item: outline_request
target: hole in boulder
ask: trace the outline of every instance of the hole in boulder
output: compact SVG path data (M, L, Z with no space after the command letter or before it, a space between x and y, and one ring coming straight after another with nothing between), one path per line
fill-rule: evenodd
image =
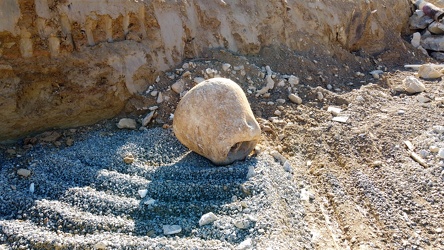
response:
M226 159L227 164L229 164L237 160L243 160L254 148L257 143L257 141L246 141L242 142L239 142L233 145L230 150L227 156L227 161Z

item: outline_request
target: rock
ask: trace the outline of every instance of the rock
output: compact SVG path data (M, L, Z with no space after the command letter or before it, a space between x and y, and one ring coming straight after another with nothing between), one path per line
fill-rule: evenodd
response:
M45 132L40 135L40 141L47 142L53 142L60 138L61 136L61 134L57 132Z
M21 168L17 170L17 174L21 176L26 178L30 176L31 175L31 171L27 169Z
M339 122L342 123L346 123L348 121L349 117L347 116L335 116L337 117L333 117L332 120L333 121Z
M418 48L420 45L421 38L421 34L419 32L415 32L413 35L411 42L412 46L416 48Z
M330 106L329 106L327 110L327 112L329 112L335 116L339 115L342 110L342 109L336 107Z
M160 104L160 102L161 104L164 100L162 92L159 92L157 96L157 98L156 102Z
M228 63L224 63L222 66L223 71L228 71L230 69L231 65Z
M34 193L35 189L35 184L33 183L31 183L29 188L29 192L32 193Z
M424 49L436 51L444 51L444 36L430 36L426 37L423 37L421 41L421 45Z
M176 81L171 87L171 88L175 93L179 94L184 91L185 83L181 78L180 80Z
M433 131L434 132L440 134L444 134L444 126L437 125L432 127Z
M293 168L290 162L287 160L283 165L283 167L286 172L293 173Z
M149 206L154 205L156 202L156 200L151 198L147 199L143 204Z
M411 16L409 20L410 28L413 29L426 29L430 23L431 24L434 20L433 19L425 15L424 14L422 11L417 11L419 12L416 12Z
M288 83L289 81L291 87L295 87L293 86L299 84L299 78L293 75L291 75L288 80Z
M206 78L200 77L195 77L194 80L195 83L198 84L206 80L204 79Z
M441 159L444 159L444 148L440 148L438 152L437 157Z
M443 75L441 71L442 70L438 70L437 66L433 64L424 64L420 66L418 72L418 76L425 79L434 79L439 78Z
M275 110L274 115L279 116L281 116L282 112L279 110Z
M309 201L310 197L310 193L307 189L303 188L302 187L300 195L300 199L303 201Z
M434 153L438 153L440 149L440 148L434 145L433 145L429 147L430 152Z
M256 96L258 96L262 95L266 93L270 90L274 88L274 81L271 76L272 75L267 75L266 78L266 86L265 86L261 89L257 91Z
M148 191L147 189L141 189L143 190L138 190L138 193L139 195L142 199L147 195Z
M440 22L434 21L427 27L428 31L429 31L433 34L440 35L444 34L444 24Z
M251 249L253 247L253 243L251 238L247 238L247 239L240 243L236 248L238 250L244 250Z
M203 226L211 223L217 220L217 216L214 213L210 212L208 213L207 213L203 215L202 216L199 221L199 226Z
M374 70L370 72L370 75L372 75L374 79L379 79L381 74L385 73L381 70Z
M291 102L298 104L302 104L302 99L298 96L294 94L290 94L288 97Z
M66 143L67 146L72 146L74 144L74 140L71 138L67 138Z
M154 116L155 112L155 110L152 111L145 116L142 121L142 126L145 127L147 126Z
M250 226L250 222L249 221L245 219L240 219L242 220L236 220L234 223L235 227L239 229L245 229L249 227Z
M320 102L321 101L324 99L324 96L322 92L317 92L317 98Z
M270 155L274 157L277 161L279 161L281 165L284 165L287 160L284 156L277 151L275 150L274 150L270 152Z
M137 124L135 120L130 118L124 118L120 119L117 125L118 128L121 129L136 129L136 126Z
M416 98L416 100L420 103L427 103L431 101L431 99L427 97L422 95L418 95Z
M425 90L425 85L418 79L413 76L407 76L403 81L405 91L411 94L422 92Z
M204 81L192 88L181 100L178 105L174 114L173 129L175 134L179 141L193 151L207 158L217 165L226 165L238 160L244 159L254 148L260 138L261 131L259 125L255 119L247 99L242 89L234 82L228 79L222 78L215 78Z
M101 241L99 242L94 245L94 249L101 250L106 250L107 248L107 244L105 242Z
M444 61L444 52L433 52L429 54L431 55L431 56L437 60L442 61Z
M134 162L135 159L133 155L131 154L129 154L125 156L124 159L123 159L126 164L130 164Z
M177 234L181 232L182 230L181 226L179 225L163 225L163 231L164 235L168 235Z

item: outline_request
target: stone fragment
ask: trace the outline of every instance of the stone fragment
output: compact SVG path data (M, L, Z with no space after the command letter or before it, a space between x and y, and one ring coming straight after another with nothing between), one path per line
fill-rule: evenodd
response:
M337 117L333 117L332 120L333 121L339 122L342 123L346 123L348 121L349 117L347 116L335 116Z
M208 213L207 213L203 215L202 216L199 221L199 226L203 226L211 223L217 220L217 216L214 213L210 212Z
M179 225L163 225L163 231L164 235L168 235L177 234L181 232L182 230L181 226Z
M27 169L21 168L17 170L17 174L21 176L26 178L30 176L31 175L31 171Z
M440 148L434 145L433 145L429 147L430 152L434 153L438 153L440 149Z
M281 165L284 165L287 160L284 156L277 151L275 150L274 150L270 152L270 155L274 157L277 161L279 161Z
M57 132L53 131L55 132L45 132L40 135L40 140L44 142L53 142L60 138L61 136L61 134Z
M31 183L29 188L29 192L32 193L34 193L35 189L35 184L33 183Z
M206 80L204 79L206 78L200 77L195 77L194 80L195 83L198 84Z
M123 118L121 119L120 119L117 125L118 128L121 129L136 129L136 121L134 119L128 118Z
M431 99L427 97L422 95L418 95L416 98L416 100L420 103L426 103L431 102Z
M171 88L175 93L179 94L184 91L185 83L181 78L180 80L176 81L171 87Z
M433 34L440 35L444 34L444 24L440 22L434 21L427 27L428 31L429 31Z
M231 65L228 63L224 63L222 66L223 71L228 71L230 69Z
M142 121L142 126L145 127L147 126L154 116L155 112L155 110L152 111L145 116Z
M416 48L418 48L420 45L421 38L421 34L419 32L415 32L413 35L411 42L412 46Z
M321 101L324 99L324 96L322 92L317 92L317 98L320 102Z
M125 156L123 160L124 160L125 163L130 164L134 162L134 160L135 160L133 155L131 154L129 154Z
M235 227L239 229L245 229L249 227L250 226L250 222L249 221L245 219L240 219L242 220L236 220L234 223Z
M444 52L440 52L436 51L437 52L431 52L430 55L437 60L442 61L444 61Z
M370 72L370 76L371 74L374 79L379 79L381 74L385 73L381 70L374 70Z
M443 75L441 71L441 70L438 69L436 65L432 64L424 64L420 66L418 72L418 76L425 79L434 79L439 78Z
M410 28L413 29L426 29L428 25L432 23L434 20L431 18L425 15L424 14L422 11L417 11L419 12L416 12L411 16L409 20Z
M143 204L149 206L151 206L155 204L156 202L156 200L151 198L147 199Z
M164 100L162 92L159 92L157 96L157 98L156 102L160 104L160 102L161 104Z
M253 247L253 243L251 238L247 238L247 239L240 243L236 248L236 250L243 250L252 249Z
M287 160L283 165L283 167L286 172L293 173L293 168L290 162Z
M413 76L407 76L403 81L405 91L411 94L422 92L425 90L425 85L418 79Z
M105 242L101 241L99 242L94 245L94 249L101 250L106 250L107 248L107 244Z
M426 37L423 37L421 41L421 45L424 49L436 51L444 51L444 36L430 36Z
M67 138L66 143L67 146L72 146L74 144L74 140L71 138Z
M329 112L335 116L339 115L342 110L343 109L341 109L337 107L329 106L327 110L327 112Z
M444 134L444 126L437 125L432 127L433 131L434 132L440 134Z
M148 191L147 189L141 189L143 190L138 190L138 193L139 195L142 199L147 195Z
M290 82L291 87L295 87L293 86L299 84L299 78L293 75L291 75L288 80L289 84Z
M178 105L174 114L173 127L174 132L179 141L193 151L207 158L217 165L226 165L238 160L244 159L254 148L260 138L261 131L259 125L255 119L247 99L242 89L234 82L228 79L222 78L214 78L205 81L197 85L189 91L181 100Z
M290 94L288 97L291 102L298 104L302 104L302 99L298 96L294 94Z
M444 159L444 148L440 148L438 152L437 157L441 159Z

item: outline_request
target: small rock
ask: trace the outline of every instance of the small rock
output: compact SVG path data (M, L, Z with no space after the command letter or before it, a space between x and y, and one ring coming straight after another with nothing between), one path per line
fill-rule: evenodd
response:
M230 69L231 65L228 63L224 63L222 66L223 71L228 71Z
M155 112L154 110L152 111L145 116L142 121L142 126L145 127L147 126L154 116Z
M437 52L431 52L430 55L437 60L442 61L444 61L444 52L440 52L436 51Z
M177 234L181 232L182 230L181 226L179 225L163 225L163 231L164 235L168 235Z
M293 173L293 169L291 164L287 159L283 165L283 167L286 172Z
M416 48L420 46L421 34L419 32L415 32L413 35L411 42L412 46Z
M276 102L280 104L284 104L286 102L285 99L277 99Z
M125 156L123 160L124 160L125 163L130 164L134 162L134 156L131 154L129 154Z
M217 220L217 216L214 213L210 212L208 213L207 213L203 215L202 216L199 221L199 226L203 226L211 223Z
M251 238L247 238L247 239L240 243L236 248L238 250L244 250L251 249L253 246L252 240Z
M349 118L348 116L336 116L338 117L334 117L333 116L332 121L334 121L342 123L346 123Z
M31 183L29 188L29 192L32 193L34 193L35 189L35 184L33 183Z
M437 155L439 157L437 158L444 159L444 148L440 148Z
M274 115L279 116L281 116L282 112L280 110L276 110L274 113Z
M342 110L342 109L336 107L330 106L329 106L327 110L327 112L329 112L335 116L339 115Z
M436 228L435 231L437 233L442 233L443 231L443 229L441 228Z
M144 203L144 205L149 205L147 206L153 205L157 202L155 201L157 200L151 198L147 199Z
M160 76L157 76L155 81L157 84L160 80Z
M53 142L60 138L61 136L61 134L57 132L45 132L40 135L41 136L40 140L44 142Z
M72 146L74 144L74 140L72 138L68 138L66 141L66 145L68 146Z
M21 168L17 170L17 174L21 176L26 178L30 176L31 175L31 171L27 169Z
M270 152L271 157L272 156L283 165L287 160L284 156L277 151L275 150L274 150Z
M416 98L416 100L420 103L427 103L431 101L431 99L427 97L422 95L418 95Z
M249 179L255 176L256 174L254 166L249 166L246 178Z
M433 34L440 35L444 34L444 24L440 22L434 21L436 22L432 22L427 28L429 32L430 31Z
M286 81L282 80L278 82L277 85L279 87L284 87L285 86L285 82Z
M300 199L303 201L309 201L310 197L310 193L307 189L303 188L302 187L300 195Z
M200 77L195 77L194 80L195 83L198 84L206 80L204 79L206 78Z
M405 111L403 110L398 110L397 113L399 115L404 115L405 113Z
M107 244L105 242L101 241L99 242L94 245L94 249L101 250L106 250L107 246Z
M293 86L299 84L299 80L300 82L299 78L293 75L291 75L288 80L288 83L289 81L291 87L295 87Z
M138 193L139 195L142 199L147 195L148 191L147 189L141 189L143 190L138 190Z
M288 97L291 102L298 104L302 104L302 99L298 96L294 94L290 94Z
M440 134L444 134L444 126L442 126L436 125L438 126L434 126L432 127L433 131L434 132Z
M158 95L158 91L155 90L151 92L150 95L154 97Z
M439 147L433 145L429 147L430 152L434 153L438 153L440 149Z
M127 118L123 118L121 119L120 119L117 125L118 128L121 129L136 129L136 121L133 119Z
M441 77L442 75L441 71L438 70L435 64L424 64L420 66L418 72L418 76L425 79L436 79Z
M180 80L176 81L171 87L171 88L175 93L179 94L184 91L185 83L181 78Z
M156 102L158 103L162 103L164 100L163 96L161 92L159 92L157 96L157 98Z
M373 76L374 79L379 79L380 77L380 75L384 73L382 70L374 70L369 73Z
M425 85L418 79L413 76L407 76L403 81L405 91L411 94L422 92L425 90Z
M324 96L322 92L317 92L317 98L320 102L321 101L324 99Z
M240 220L236 220L234 223L235 227L239 229L245 229L249 227L250 226L250 222L247 220L244 219Z

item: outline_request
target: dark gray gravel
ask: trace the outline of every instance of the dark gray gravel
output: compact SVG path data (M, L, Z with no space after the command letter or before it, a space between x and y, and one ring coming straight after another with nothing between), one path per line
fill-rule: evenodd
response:
M206 159L189 151L178 142L169 130L157 128L144 131L93 131L70 147L37 146L19 158L7 158L5 153L0 154L0 240L1 246L17 249L37 248L80 249L102 248L113 249L207 249L261 248L311 248L310 235L303 221L304 210L299 201L299 191L294 185L293 176L269 155L265 153L225 167L215 167ZM215 222L201 227L197 224L201 216L212 211L218 218ZM179 234L164 235L163 225L178 225L183 229ZM17 175L18 168L28 168L33 173L27 178ZM292 242L287 235L298 233L298 241ZM129 165L123 159L131 154L135 160ZM145 198L140 197L139 190L147 190ZM29 191L31 183L35 185L34 194Z

